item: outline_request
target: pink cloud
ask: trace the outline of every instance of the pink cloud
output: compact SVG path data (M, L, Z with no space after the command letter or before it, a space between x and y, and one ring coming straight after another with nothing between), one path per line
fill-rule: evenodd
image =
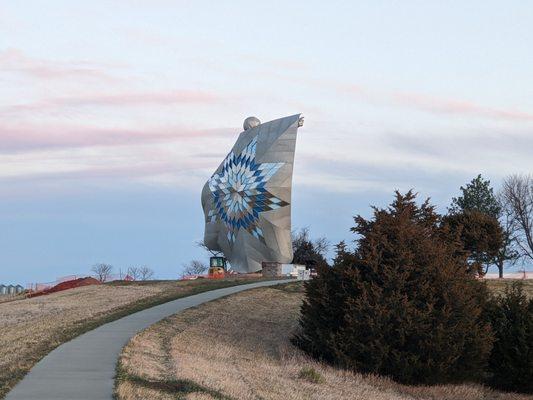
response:
M498 120L533 121L533 113L523 112L515 110L488 107L472 102L461 99L450 99L413 92L378 91L361 85L321 81L310 81L314 84L331 88L338 92L359 98L370 103L396 105L433 113L441 113L488 118Z
M191 129L178 127L161 130L132 130L91 128L85 127L53 126L42 127L32 126L14 126L0 125L0 152L7 153L52 149L59 149L93 147L103 147L129 145L138 145L162 142L169 142L185 140L192 140L200 138L221 137L234 134L234 129Z
M138 106L155 105L159 106L181 104L211 104L219 101L219 97L212 93L208 92L184 90L173 90L162 92L131 92L111 94L99 94L80 96L68 96L52 98L36 102L31 103L11 105L0 108L0 115L6 115L23 114L28 112L37 113L59 110L65 108L69 108L89 106L102 107L123 107Z
M153 105L160 106L180 104L210 104L218 102L221 99L213 93L195 90L170 90L162 92L124 92L112 94L105 93L77 96L67 96L51 98L31 103L9 105L9 106L0 107L0 115L18 115L28 113L39 113L66 108L83 107L87 106L98 107L124 107Z
M404 92L396 92L391 94L392 101L398 104L412 107L426 111L442 113L469 115L484 117L495 119L516 120L533 121L533 114L519 111L493 108L488 107L462 100L446 99L414 93Z
M51 100L51 102L60 105L68 105L72 106L79 105L90 105L105 106L110 105L114 106L133 105L141 105L154 104L159 105L181 103L211 103L217 101L218 97L211 93L199 91L175 90L174 91L162 92L136 93L124 93L112 95L100 95L80 97L64 97Z
M18 49L10 48L0 52L0 70L4 72L8 72L21 74L40 79L61 79L68 78L100 80L110 81L111 80L115 81L118 79L110 75L106 72L106 68L110 66L96 63L85 62L59 62L40 59L30 57Z

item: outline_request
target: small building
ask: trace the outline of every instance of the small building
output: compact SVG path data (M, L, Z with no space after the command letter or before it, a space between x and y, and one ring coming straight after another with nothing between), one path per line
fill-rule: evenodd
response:
M20 293L24 292L24 288L21 284L15 286L15 290L16 294L20 294Z
M8 285L7 288L7 294L12 295L16 294L16 289L14 285Z
M292 265L292 269L289 274L291 277L298 278L298 277L301 273L301 271L303 271L307 270L307 269L306 265L298 264L290 264Z
M311 275L310 273L311 271L307 269L300 269L302 270L298 270L298 272L297 279L306 281L311 279Z
M278 277L282 275L282 264L277 262L262 262L262 276L265 277Z
M263 277L285 277L296 278L304 280L308 280L311 275L311 271L307 269L306 265L296 264L283 264L275 262L262 262L262 273ZM307 271L307 274L304 272Z
M292 271L293 271L294 265L295 264L282 264L282 269L281 274L288 277L290 276Z
M2 284L0 284L0 295L6 295L7 293L7 286Z

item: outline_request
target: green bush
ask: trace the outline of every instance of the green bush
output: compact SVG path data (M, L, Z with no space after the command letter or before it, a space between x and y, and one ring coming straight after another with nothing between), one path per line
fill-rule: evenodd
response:
M482 314L487 296L486 286L467 273L467 256L458 237L452 235L427 201L422 206L417 206L414 193L410 192L405 195L396 193L396 199L388 209L374 209L373 220L355 217L356 226L351 230L359 235L357 250L351 252L341 242L333 267L322 266L318 270L318 276L306 284L306 297L301 309L300 332L294 339L294 343L316 358L356 371L386 375L405 383L435 383L478 379L483 375L492 343L490 326Z
M495 337L494 345L490 356L489 367L492 376L491 380L493 385L503 389L533 393L533 299L527 299L521 283L515 283L511 286L506 288L504 295L493 298L490 302L488 308L488 314Z

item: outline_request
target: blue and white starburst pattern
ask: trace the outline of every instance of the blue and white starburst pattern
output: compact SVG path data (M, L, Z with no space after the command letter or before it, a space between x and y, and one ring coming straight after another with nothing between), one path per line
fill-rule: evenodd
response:
M264 242L263 232L258 225L260 212L274 210L289 204L270 193L265 187L266 183L279 169L285 163L256 163L255 159L256 155L257 137L255 137L240 154L236 155L232 152L224 159L222 170L211 177L208 184L213 196L215 208L208 213L208 221L213 222L219 219L224 222L228 230L227 236L230 243L234 242L240 228L245 229L256 238Z

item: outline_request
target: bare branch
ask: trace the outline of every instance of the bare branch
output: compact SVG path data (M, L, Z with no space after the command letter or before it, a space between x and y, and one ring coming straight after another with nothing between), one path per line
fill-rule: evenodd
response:
M222 256L222 251L218 251L210 249L205 243L203 240L199 240L195 242L195 244L196 246L202 249L212 256L217 257Z
M101 282L106 282L109 278L113 269L111 265L103 263L98 263L100 264L95 264L91 269L92 272L96 275L97 279Z
M513 175L506 178L503 183L502 196L504 207L509 214L517 233L516 238L518 246L521 248L523 255L533 260L533 175Z
M139 267L139 279L143 281L153 279L155 273L152 269L147 266L143 266Z
M191 275L198 275L202 274L206 272L208 268L205 264L200 261L196 260L192 260L187 264L183 264L182 275L182 276Z
M131 267L129 267L127 271L127 275L128 275L134 280L139 280L140 276L140 274L139 267L133 266Z
M331 246L331 244L327 238L325 237L320 237L314 241L314 245L315 251L324 257L325 257Z

